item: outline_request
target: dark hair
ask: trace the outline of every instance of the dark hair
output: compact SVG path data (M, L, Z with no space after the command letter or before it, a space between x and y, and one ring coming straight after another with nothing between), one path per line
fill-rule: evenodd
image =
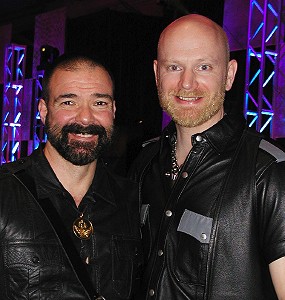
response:
M51 78L57 69L75 70L77 66L83 64L87 65L91 67L99 67L105 70L109 75L111 79L113 87L112 88L114 94L114 79L112 74L108 68L101 62L97 59L88 55L76 54L63 54L55 59L53 63L48 66L45 71L42 83L42 97L47 103L49 100L49 86Z

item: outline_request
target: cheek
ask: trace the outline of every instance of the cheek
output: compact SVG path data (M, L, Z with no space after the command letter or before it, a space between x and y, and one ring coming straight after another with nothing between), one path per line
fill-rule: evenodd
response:
M48 116L50 124L64 125L71 121L74 117L69 113L64 113L62 111L58 112L49 113L49 115Z
M105 127L109 127L113 125L114 119L114 114L113 110L108 110L110 111L106 111L94 114L94 117L95 123L99 123L101 125Z
M199 81L199 87L204 90L208 90L209 93L216 93L217 91L220 92L220 91L225 89L225 81L221 80L223 78L221 77L212 77L210 78L206 78L202 80Z
M164 91L166 91L176 89L179 81L180 80L176 77L178 76L163 76L163 77L159 79L158 84L158 88L159 88Z

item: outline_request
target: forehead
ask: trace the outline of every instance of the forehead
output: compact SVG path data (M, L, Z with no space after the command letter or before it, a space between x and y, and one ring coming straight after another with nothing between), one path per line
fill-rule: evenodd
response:
M225 44L221 32L216 28L207 24L195 23L190 24L185 24L178 26L171 27L163 33L159 42L158 53L158 59L174 59L178 57L183 58L183 55L189 59L197 57L210 57L219 59L225 57L226 51Z
M51 92L55 92L62 89L79 89L83 91L86 90L92 89L92 90L96 89L96 92L104 93L108 93L112 95L113 85L111 77L105 69L99 66L94 66L84 65L80 64L71 68L59 68L55 70L51 78L50 83L50 88Z

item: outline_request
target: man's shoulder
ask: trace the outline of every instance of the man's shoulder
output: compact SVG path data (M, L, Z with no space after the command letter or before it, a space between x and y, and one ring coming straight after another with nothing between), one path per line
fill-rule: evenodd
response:
M160 137L158 137L145 141L142 145L142 147L139 153L132 163L132 164L129 170L128 175L136 181L137 181L136 176L140 173L141 173L144 168L149 164L159 151L160 147Z
M147 159L150 157L151 157L159 151L160 143L160 136L153 138L145 141L143 142L139 153L136 159L136 160L140 159L139 160Z
M269 137L259 133L252 130L249 130L245 139L246 148L248 153L256 152L256 159L251 163L255 163L255 171L258 179L266 170L271 171L277 172L278 175L284 174L285 168L284 169L285 163L285 154L284 147L275 140Z
M142 148L144 149L146 147L153 146L158 143L159 139L160 141L160 136L144 141L142 144Z
M24 157L26 158L21 158L13 162L4 163L1 167L0 165L0 177L7 176L7 174L13 174L19 171L26 169L30 164L31 163L29 157Z
M261 139L259 146L259 149L265 152L265 155L269 156L269 157L277 163L284 162L285 160L285 153L284 148L275 141L271 139L263 139L265 138Z
M247 134L248 134L247 140L251 147L251 141L256 141L253 143L257 144L259 157L265 158L270 161L273 161L277 163L285 161L285 150L284 146L283 146L275 140L258 132L252 131L253 130L248 130Z

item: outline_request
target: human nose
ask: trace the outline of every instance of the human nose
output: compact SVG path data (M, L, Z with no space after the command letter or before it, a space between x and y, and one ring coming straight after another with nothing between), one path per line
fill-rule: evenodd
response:
M94 118L93 113L91 109L88 105L83 105L79 107L76 116L76 122L80 123L84 125L87 125L94 121L93 120Z
M182 88L188 90L192 90L196 89L198 85L194 72L191 70L186 70L182 73L180 83Z

